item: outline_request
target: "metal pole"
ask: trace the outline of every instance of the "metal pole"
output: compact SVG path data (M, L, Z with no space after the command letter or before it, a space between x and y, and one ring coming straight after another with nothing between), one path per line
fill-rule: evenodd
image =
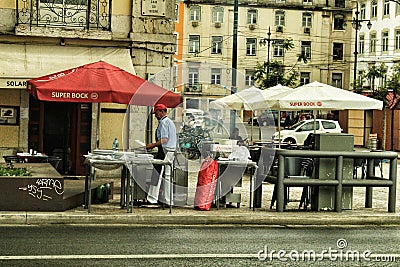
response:
M342 211L342 202L343 188L342 184L343 176L343 156L339 156L336 160L336 181L337 179L339 183L336 188L335 195L335 211L340 212Z
M358 36L359 24L360 24L358 15L359 17L358 1L356 7L354 22L355 30L355 36L354 61L353 80L353 90L356 90L357 78L357 70L358 44Z
M397 106L398 103L397 98L397 88L395 87L394 86L392 94L393 92L391 115L391 150L394 151L395 151L394 146L394 122L395 110Z
M231 94L237 93L236 92L236 86L237 66L237 45L238 25L238 0L234 0L234 17L233 34L233 38L232 59L232 79ZM236 111L235 110L231 110L230 115L230 136L234 136Z
M285 161L285 156L279 155L278 158L278 173L277 182L276 186L277 190L276 208L277 212L283 212L285 207L285 188L283 180L284 179Z
M267 36L268 34L267 43L267 71L266 76L268 82L269 77L270 65L270 44L271 40L270 36L271 36L270 28L269 26L268 31Z
M392 186L389 187L389 195L388 208L388 212L396 213L396 197L397 177L397 158L395 158L390 160L390 166L389 175L389 179L393 182Z

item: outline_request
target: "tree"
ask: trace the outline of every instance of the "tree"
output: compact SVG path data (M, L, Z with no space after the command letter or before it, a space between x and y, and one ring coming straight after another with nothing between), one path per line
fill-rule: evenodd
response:
M385 63L381 63L379 66L375 65L369 67L367 72L365 76L368 78L371 86L372 93L372 97L377 98L375 99L383 100L386 96L385 89L385 85L380 88L375 89L375 82L376 78L383 78L386 76L388 68L387 67ZM383 92L380 91L384 90L383 91Z
M284 61L274 61L257 63L254 74L254 78L257 86L262 89L265 89L273 86L279 84L291 87L295 87L297 85L299 74L294 68L296 65L289 70L285 72L285 66ZM285 40L280 44L285 52L294 48L293 40L290 38Z
M364 71L361 81L366 79L370 86L369 96L376 99L384 102L383 111L382 130L383 128L382 135L382 140L381 144L383 147L386 142L386 109L388 105L386 98L388 91L387 83L377 88L375 87L375 83L377 78L385 78L387 73L388 68L384 62L379 65L375 65L369 66L365 73Z

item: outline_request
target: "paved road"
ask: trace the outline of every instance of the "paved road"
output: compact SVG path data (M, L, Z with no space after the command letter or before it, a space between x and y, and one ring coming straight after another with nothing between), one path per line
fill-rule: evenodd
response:
M0 227L0 266L163 266L287 266L288 262L300 266L309 266L311 260L315 266L384 266L397 266L400 260L399 248L400 228L332 227L223 227L219 226L207 227L140 227L96 226L90 227L57 225L55 226L18 226ZM304 257L303 261L291 262L291 258ZM361 263L352 260L360 255ZM377 263L377 259L385 261ZM396 257L398 262L392 262Z

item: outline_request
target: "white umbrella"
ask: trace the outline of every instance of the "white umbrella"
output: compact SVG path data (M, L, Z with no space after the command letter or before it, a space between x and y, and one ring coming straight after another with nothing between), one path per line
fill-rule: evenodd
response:
M259 109L268 109L270 108L266 103L267 100L276 95L293 91L293 89L289 87L278 84L278 85L273 86L268 88L264 90L262 90L262 97L256 98L248 99L248 103L254 110Z
M275 95L294 90L292 88L278 84L274 86L268 88L264 90L259 89L254 86L243 90L239 92L219 99L211 102L211 106L217 107L221 109L228 108L235 110L248 110L269 109L267 102L268 99ZM252 142L253 128L253 116L254 112L252 113L251 136L251 140Z
M210 103L212 107L220 109L224 109L229 108L233 110L255 110L251 102L256 99L261 100L267 100L262 96L263 90L262 90L253 86L252 87L242 90L234 94L229 95L216 100ZM251 136L250 140L252 141L253 131L253 122L251 125ZM252 123L254 118L252 113Z
M252 110L253 108L250 104L252 99L263 99L265 100L262 95L263 90L260 89L253 86L252 87L242 90L234 94L229 95L218 99L212 102L211 101L211 106L217 107L220 108L227 108L227 107L234 110Z
M313 82L299 87L294 90L275 95L266 100L267 103L271 109L290 110L336 110L355 109L359 110L378 109L383 109L383 102L378 100L342 89L318 82Z
M358 94L352 92L315 81L311 83L301 86L293 90L272 96L266 102L271 109L282 110L337 110L354 109L358 110L379 109L383 109L383 102L369 97Z

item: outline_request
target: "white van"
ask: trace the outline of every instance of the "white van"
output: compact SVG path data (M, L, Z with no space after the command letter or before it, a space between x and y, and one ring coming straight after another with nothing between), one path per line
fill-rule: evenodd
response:
M198 126L203 127L204 125L204 111L199 109L186 109L184 110L183 111L183 120L184 124L193 126L194 127Z

